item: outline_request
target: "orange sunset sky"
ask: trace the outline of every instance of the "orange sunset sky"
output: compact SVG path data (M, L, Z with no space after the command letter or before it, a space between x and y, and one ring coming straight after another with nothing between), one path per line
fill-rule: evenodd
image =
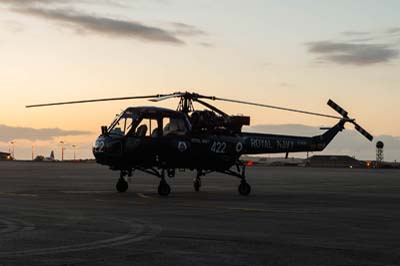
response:
M330 97L347 109L358 122L376 136L389 136L393 144L389 159L400 159L398 145L400 134L399 102L400 96L400 66L399 62L400 30L400 1L314 1L308 0L286 1L209 1L145 0L129 1L0 0L0 87L2 98L0 109L0 150L8 151L11 139L16 141L16 157L30 158L32 144L37 154L48 155L52 149L59 153L59 140L67 142L66 158L72 158L72 144L77 144L80 157L91 158L90 145L98 134L101 125L108 125L117 113L129 106L155 104L145 101L131 101L100 103L32 109L23 108L28 104L96 98L116 97L187 91L321 112L335 114L325 103ZM252 125L281 125L298 124L317 127L333 125L334 120L226 103L215 103L229 113L252 115ZM38 137L20 135L20 127L35 129L59 128L64 132ZM178 101L172 100L156 105L175 108ZM360 156L374 155L373 143L369 154ZM352 154L357 155L357 150L351 150Z

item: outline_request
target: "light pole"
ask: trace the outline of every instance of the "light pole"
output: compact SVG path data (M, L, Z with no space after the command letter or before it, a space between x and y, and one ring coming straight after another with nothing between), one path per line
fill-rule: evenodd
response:
M34 159L34 150L35 152L34 148L35 148L33 144L32 145L32 162Z
M10 142L12 146L12 148L11 155L14 160L15 158L15 147L16 141L12 141Z
M74 161L76 161L76 149L77 145L73 144L72 146L74 150Z
M61 161L65 160L64 159L64 146L65 142L63 141L58 142L62 145L61 150Z

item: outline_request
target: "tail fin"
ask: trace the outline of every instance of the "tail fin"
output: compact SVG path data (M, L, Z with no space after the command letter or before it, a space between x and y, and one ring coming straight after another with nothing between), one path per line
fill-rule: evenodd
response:
M320 151L322 151L334 138L338 133L344 130L344 125L347 121L344 119L342 119L334 126L328 129L325 133L321 135L315 136L312 138L314 143L313 148L313 150Z

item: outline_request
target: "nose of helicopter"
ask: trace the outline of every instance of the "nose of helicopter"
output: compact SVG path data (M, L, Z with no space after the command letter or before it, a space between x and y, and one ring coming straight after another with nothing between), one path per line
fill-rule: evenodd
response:
M100 163L104 160L105 146L106 139L102 136L99 136L94 143L92 151L93 151L93 154L96 159L96 161Z
M94 144L92 149L94 157L96 158L96 162L107 165L112 164L116 161L120 160L120 158L122 154L122 140L120 136L116 136L100 135L96 140Z
M104 151L105 144L105 140L104 137L101 136L97 138L93 146L93 152L95 156L98 153L103 153Z

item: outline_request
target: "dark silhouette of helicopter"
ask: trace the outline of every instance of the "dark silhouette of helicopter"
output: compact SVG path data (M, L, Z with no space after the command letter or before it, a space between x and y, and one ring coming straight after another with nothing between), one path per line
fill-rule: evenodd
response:
M350 118L345 110L331 100L327 104L342 116L336 116L269 105L203 95L187 92L178 92L169 94L100 99L32 105L26 108L71 104L136 99L150 99L153 103L173 98L180 98L177 110L155 107L129 107L124 111L108 126L101 126L101 134L96 141L93 148L93 153L98 164L108 165L110 169L120 171L120 177L115 188L120 192L125 192L128 188L128 184L124 177L131 176L134 170L139 170L155 176L161 179L158 189L158 193L163 196L167 196L171 190L166 180L166 176L174 178L176 169L188 169L196 171L196 176L193 181L195 191L199 191L201 184L201 177L214 172L221 172L241 179L238 189L241 195L248 195L251 191L250 185L246 182L245 173L246 164L239 159L242 154L286 153L286 159L288 154L294 152L301 152L322 151L343 128L346 123L352 123L359 132L369 140L373 141L373 136ZM310 137L249 133L242 132L242 127L250 124L250 117L229 115L207 102L207 100L230 102L269 108L331 118L340 120L332 127L326 129L326 133L316 136ZM207 109L201 110L194 110L193 102L203 105Z

